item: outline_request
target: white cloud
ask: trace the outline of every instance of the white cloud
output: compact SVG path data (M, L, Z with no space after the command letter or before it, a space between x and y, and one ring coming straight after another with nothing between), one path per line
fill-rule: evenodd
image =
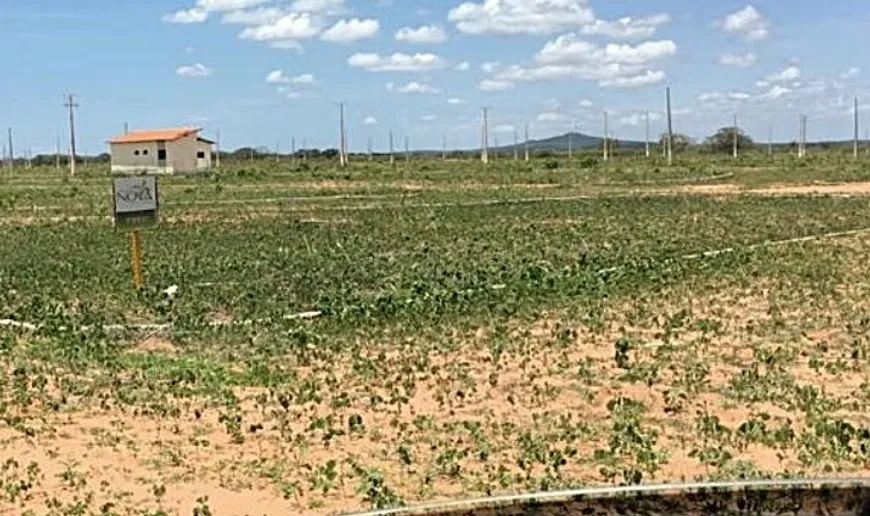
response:
M492 79L497 81L520 82L545 81L565 79L595 80L603 87L637 87L662 82L666 76L663 71L650 69L649 65L656 61L677 54L677 45L671 40L645 42L636 46L624 44L609 44L603 47L590 43L579 38L577 34L565 34L548 43L537 53L534 64L527 66L514 65L500 68L494 73Z
M399 87L396 91L402 94L436 94L441 91L429 85L420 83L415 81L412 81L403 86ZM388 83L388 89L393 89L390 88Z
M292 40L277 40L275 41L271 41L268 45L272 48L282 50L294 50L301 53L302 48L298 41Z
M644 73L639 75L628 77L616 77L599 81L599 86L607 88L632 88L661 83L665 80L666 74L662 71L656 71L648 70Z
M291 4L290 9L295 12L303 12L327 15L337 15L344 14L347 10L343 0L296 0Z
M482 3L465 2L450 10L447 18L455 24L459 31L469 34L530 34L534 35L549 34L559 31L582 27L595 21L594 13L584 0L483 0Z
M718 23L719 27L726 32L736 34L750 41L760 41L768 38L770 31L770 22L760 14L760 12L751 5L747 5L745 8L728 15Z
M421 71L429 71L443 68L444 64L444 60L440 57L434 54L428 53L409 55L408 54L396 53L382 56L374 53L358 53L351 56L348 60L348 65L355 68L362 68L371 71L385 72L386 71L400 71L404 72Z
M504 80L484 79L478 85L478 89L485 92L496 92L509 90L515 87L513 82Z
M258 41L291 40L306 39L317 35L322 29L322 22L308 13L289 13L274 22L244 29L240 35L241 39Z
M727 95L730 100L740 101L749 99L752 97L748 94L743 92L731 92Z
M671 17L667 14L658 14L641 18L624 17L614 21L596 20L580 29L580 33L587 35L600 35L609 37L615 39L633 39L648 38L653 36L659 26L671 22Z
M583 99L585 100L581 100L579 104L582 108L586 108L586 109L590 108L594 106L593 102L587 99Z
M364 119L363 124L369 126L377 125L378 121L376 117L369 115Z
M457 97L451 97L446 100L447 103L451 105L459 105L464 104L467 102L465 100Z
M285 75L283 71L279 70L276 70L271 72L267 75L266 82L272 84L286 84L290 82L290 78Z
M481 69L484 73L490 74L494 72L503 65L499 62L486 62L481 65Z
M841 80L842 79L850 79L855 78L859 76L861 71L858 67L853 67L848 70L840 75Z
M395 40L415 44L436 44L446 42L448 37L444 29L440 27L431 25L425 25L418 28L405 27L398 30L395 35Z
M208 13L207 11L195 8L182 10L169 14L167 14L162 17L162 21L167 23L186 24L203 23L208 17Z
M316 80L312 74L305 74L293 77L289 77L282 70L276 70L271 72L267 75L266 82L272 84L301 84L306 85L315 84Z
M454 68L455 71L468 71L470 68L470 63L466 61L457 64Z
M316 80L313 74L303 74L293 77L291 80L292 83L297 84L316 84Z
M321 35L321 39L328 42L345 43L353 42L374 37L378 33L380 26L379 21L374 19L363 19L354 18L349 20L341 20L327 30Z
M748 68L754 66L757 62L758 58L755 53L739 54L727 53L720 56L719 61L720 64L728 66L732 66L742 68Z
M438 117L439 116L430 114L431 115L425 115L420 118L420 120L426 122L430 122L434 121L438 119Z
M566 34L546 44L536 57L536 61L545 64L584 63L592 63L600 65L615 64L637 65L646 63L675 55L677 51L677 46L672 40L648 41L636 46L621 44L608 44L603 48L588 42L578 39L576 35Z
M245 9L258 6L266 3L270 0L197 0L196 7L205 11L212 12L224 12Z
M755 86L759 88L766 88L770 86L770 84L769 82L764 80L760 80L755 83Z
M194 63L196 64L180 66L176 70L176 74L183 77L205 77L211 75L214 71L201 63Z
M560 113L554 112L543 112L538 115L537 120L538 122L549 123L554 123L565 122L569 120L569 117Z
M645 125L647 114L644 112L636 112L618 119L621 125L634 126L638 126ZM649 118L650 122L656 122L662 119L662 117L659 113L653 112L649 112Z
M779 72L768 77L767 77L766 81L774 83L779 82L786 82L793 81L801 77L801 72L799 67L795 65L790 65L784 69Z
M232 11L225 13L221 19L222 23L230 24L251 25L263 25L273 23L279 20L288 13L284 9L273 7L260 7L255 9Z
M792 90L788 88L777 85L774 86L768 91L759 97L765 99L770 99L774 100L792 92Z
M301 94L288 86L278 86L277 91L289 99L295 99L301 97Z

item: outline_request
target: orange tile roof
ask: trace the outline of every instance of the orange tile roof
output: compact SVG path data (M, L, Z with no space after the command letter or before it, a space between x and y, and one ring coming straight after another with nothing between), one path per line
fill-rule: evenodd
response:
M151 130L133 131L126 134L114 137L108 140L109 144L139 143L155 141L174 141L187 136L198 133L202 129L190 127L188 128L179 128L171 129Z

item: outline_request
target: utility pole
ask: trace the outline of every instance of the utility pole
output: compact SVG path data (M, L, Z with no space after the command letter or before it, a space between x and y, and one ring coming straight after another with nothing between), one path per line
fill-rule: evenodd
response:
M573 133L576 128L576 123L575 121L572 125L570 132L569 130L568 139L568 157L570 160L573 156Z
M854 159L857 160L858 159L859 145L859 110L858 99L857 96L854 100L854 153Z
M292 136L291 141L291 162L295 164L297 151L296 150L296 138Z
M489 160L488 149L488 108L483 107L483 112L482 135L482 148L481 159L484 164L488 164Z
M649 110L646 110L645 117L645 129L646 127L645 136L645 155L648 159L650 156L650 117Z
M127 122L125 120L124 125L124 134L128 134L129 132L129 126Z
M69 111L70 146L70 175L75 177L76 155L75 127L74 114L74 110L79 106L74 101L74 94L68 94L68 100L65 106Z
M14 171L15 162L13 140L13 134L11 126L8 130L8 143L9 155L8 153L9 159L9 166L10 172Z
M32 152L30 148L29 147L26 151L26 159L27 169L31 169L32 167Z
M368 155L368 160L371 161L373 160L373 148L372 150L373 145L372 141L372 137L368 137L367 147Z
M604 114L604 127L603 150L603 159L606 163L609 159L609 147L608 143L609 121L609 114L605 109Z
M525 146L524 144L525 161L528 162L530 161L529 144L529 126L527 122L524 127L525 131Z
M739 154L738 145L738 118L737 114L734 115L733 136L733 159L737 159Z
M773 125L774 124L770 123L768 129L768 157L772 156L773 150Z
M807 153L807 116L802 114L800 117L800 125L798 137L799 140L798 145L798 157L802 158L806 157Z
M340 102L340 147L339 151L340 157L340 167L347 167L346 142L346 136L345 127L344 112L345 102Z
M391 129L389 132L389 155L390 163L391 165L395 165L394 147L394 139L393 132Z
M673 164L673 126L672 122L671 99L671 92L670 87L667 87L666 92L667 116L668 131L667 152L668 164L669 166Z
M514 141L514 161L518 161L519 159L518 138L518 132L515 126L513 131Z
M218 169L220 168L221 145L221 141L220 128L218 128L216 134L216 145L215 168Z

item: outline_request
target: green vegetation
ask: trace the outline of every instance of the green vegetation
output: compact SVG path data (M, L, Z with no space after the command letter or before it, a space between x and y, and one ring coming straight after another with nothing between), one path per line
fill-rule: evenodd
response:
M0 507L25 514L228 514L321 513L402 506L423 501L595 484L852 474L862 470L870 457L867 287L863 265L870 246L870 205L860 182L870 180L870 167L833 154L813 156L802 162L786 156L681 156L671 169L661 161L619 156L605 164L590 154L517 163L502 157L488 167L468 161L415 161L395 166L360 160L344 171L324 162L235 162L209 177L161 178L161 228L144 232L146 289L134 292L130 280L128 235L114 230L108 217L109 175L96 167L71 180L45 167L0 177L0 439ZM781 188L851 182L852 195ZM787 242L836 232L843 237Z

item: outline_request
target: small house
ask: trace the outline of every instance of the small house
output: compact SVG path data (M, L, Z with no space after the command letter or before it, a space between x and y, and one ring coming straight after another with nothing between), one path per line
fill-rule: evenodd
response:
M193 173L210 170L212 162L212 148L213 142L199 136L201 128L179 128L151 130L133 131L109 139L112 169L112 173L134 173L175 174Z

